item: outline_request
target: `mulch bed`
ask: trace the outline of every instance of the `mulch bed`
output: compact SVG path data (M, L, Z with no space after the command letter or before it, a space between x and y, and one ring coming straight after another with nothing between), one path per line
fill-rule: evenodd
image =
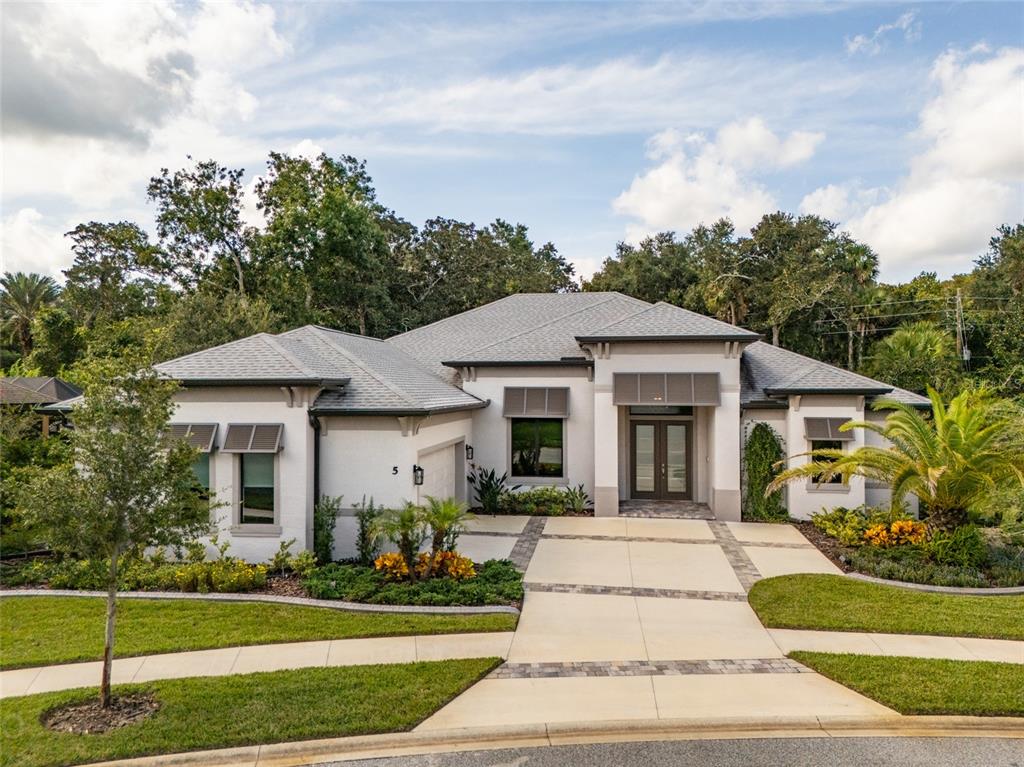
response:
M847 547L835 539L827 535L814 526L809 520L793 520L791 523L798 528L802 535L831 561L844 572L854 571L845 555Z
M98 699L52 709L44 713L41 719L43 725L51 730L81 734L98 734L142 721L156 712L160 707L159 703L151 693L141 692L112 698L110 707L102 708Z
M262 588L249 593L264 594L292 597L307 597L309 596L305 588L302 584L302 579L298 576L294 574L267 577L266 585Z

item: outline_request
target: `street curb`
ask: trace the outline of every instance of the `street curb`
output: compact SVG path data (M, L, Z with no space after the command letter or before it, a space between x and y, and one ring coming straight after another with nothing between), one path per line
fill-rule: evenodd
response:
M576 723L560 723L420 731L293 742L155 756L97 763L93 767L290 767L339 761L434 753L536 747L589 743L609 743L634 741L818 737L959 737L1024 739L1024 718L948 716L895 716L887 717L784 717L768 719L750 717L697 720L634 720Z
M117 593L118 598L137 599L218 601L223 602L256 602L322 608L357 612L423 614L489 614L502 613L519 615L520 611L516 607L505 605L475 606L442 606L384 605L261 594L246 594L224 593L208 594L177 592L164 592L126 591ZM106 597L106 592L62 589L1 589L0 599L19 596Z
M854 572L847 572L845 576L856 580L923 592L970 596L1001 596L1024 595L1024 586L1010 587L964 587L942 586L891 580Z

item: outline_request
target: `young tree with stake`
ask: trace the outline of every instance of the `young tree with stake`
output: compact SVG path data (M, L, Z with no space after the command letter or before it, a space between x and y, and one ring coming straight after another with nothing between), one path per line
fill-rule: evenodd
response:
M135 360L128 364L102 359L88 368L83 402L72 410L73 429L69 434L71 459L68 463L36 472L20 491L20 506L43 529L52 548L85 558L108 560L106 622L100 701L103 708L111 705L110 678L115 636L116 600L124 557L149 547L176 545L210 531L210 505L197 493L192 466L197 452L184 441L171 439L168 424L174 409L173 396L178 385Z

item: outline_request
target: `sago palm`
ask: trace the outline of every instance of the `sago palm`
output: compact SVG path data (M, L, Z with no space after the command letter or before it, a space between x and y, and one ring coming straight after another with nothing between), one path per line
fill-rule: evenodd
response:
M402 508L384 510L373 522L374 533L388 539L396 546L408 566L410 580L416 581L415 563L419 549L428 536L423 516L423 509L407 501Z
M32 348L31 335L31 325L39 311L56 300L60 290L52 278L35 273L27 274L22 272L12 273L7 272L0 279L0 319L2 323L4 335L16 342L20 348L23 357L28 355Z
M460 534L466 530L467 523L473 516L468 512L465 504L453 498L440 499L427 495L427 504L424 511L424 519L431 531L431 553L432 561L436 560L436 555L442 551L453 551Z
M894 500L911 494L917 497L931 528L948 529L964 524L970 507L994 489L1007 484L1024 485L1024 420L1018 408L983 389L963 391L946 405L934 389L928 387L932 411L930 419L908 404L886 401L879 402L875 408L892 410L883 423L857 422L844 423L843 430L862 428L879 434L890 443L888 447L862 446L848 453L841 450L823 449L808 453L813 459L810 463L783 471L766 489L769 493L798 478L814 477L823 482L840 475L845 483L855 476L883 482L891 487Z

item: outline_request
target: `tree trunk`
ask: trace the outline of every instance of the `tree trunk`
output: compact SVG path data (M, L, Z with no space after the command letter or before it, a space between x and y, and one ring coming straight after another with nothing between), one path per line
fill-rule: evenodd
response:
M780 344L780 333L781 329L779 325L772 324L772 345L778 347Z
M359 334L363 336L367 336L367 327L365 306L360 306L358 310L358 314Z
M110 567L108 575L105 638L102 673L100 691L100 700L102 708L108 708L111 703L110 684L115 634L117 578L118 557L119 553L116 548L111 557Z
M236 255L231 256L236 269L236 280L239 294L244 297L246 293L244 281L244 277L241 259Z
M854 334L852 329L848 329L848 336L847 353L848 361L848 370L854 370Z

